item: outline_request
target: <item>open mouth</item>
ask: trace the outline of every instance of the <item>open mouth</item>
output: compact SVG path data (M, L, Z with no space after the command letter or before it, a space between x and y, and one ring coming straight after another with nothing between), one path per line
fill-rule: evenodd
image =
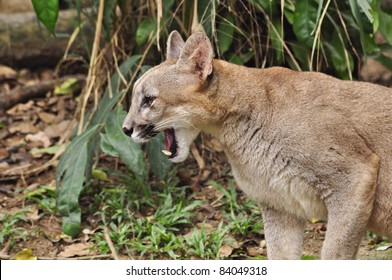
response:
M172 128L164 130L165 136L165 144L166 150L162 151L165 154L171 158L173 158L177 156L178 152L178 148L177 141L175 136L175 132L174 128Z

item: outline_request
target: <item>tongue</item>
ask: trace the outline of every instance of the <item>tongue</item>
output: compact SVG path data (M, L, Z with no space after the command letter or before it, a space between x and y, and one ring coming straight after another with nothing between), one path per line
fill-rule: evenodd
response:
M168 129L164 131L165 133L165 142L166 150L169 151L170 151L170 149L173 143L174 139L174 135L170 129Z

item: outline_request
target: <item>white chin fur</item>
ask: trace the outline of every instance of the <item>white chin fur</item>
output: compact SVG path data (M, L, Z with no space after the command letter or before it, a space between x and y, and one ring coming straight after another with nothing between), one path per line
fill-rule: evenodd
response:
M178 128L179 129L175 129L175 135L177 143L177 156L174 156L176 157L169 159L173 162L176 163L184 161L188 156L190 147L191 144L196 137L198 135L199 131L194 129L190 129Z
M170 158L171 161L175 163L183 162L188 156L189 154L189 147L185 147L179 148L178 146L178 154L174 158Z

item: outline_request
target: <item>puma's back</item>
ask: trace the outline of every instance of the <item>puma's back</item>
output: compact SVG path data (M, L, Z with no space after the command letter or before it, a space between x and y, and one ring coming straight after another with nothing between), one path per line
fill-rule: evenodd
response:
M184 42L176 31L169 36L166 61L145 73L134 85L132 105L123 125L123 131L137 141L146 142L160 131L165 132L167 154L173 162L184 161L188 154L190 145L201 130L213 135L221 142L232 166L234 176L241 189L262 207L269 259L300 258L301 252L305 220L316 217L328 220L328 228L322 251L322 258L354 258L361 240L367 228L392 237L392 113L392 90L381 86L365 83L339 80L323 74L308 72L297 72L283 68L258 69L248 68L213 59L213 51L207 36L197 32Z

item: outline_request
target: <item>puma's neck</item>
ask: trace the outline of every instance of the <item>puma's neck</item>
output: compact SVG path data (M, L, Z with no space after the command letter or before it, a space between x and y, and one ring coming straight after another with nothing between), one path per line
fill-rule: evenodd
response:
M236 65L219 60L214 60L213 66L213 73L206 92L216 110L212 111L211 122L203 130L211 134L221 140L222 144L226 145L230 145L230 140L235 138L239 139L243 138L250 128L256 123L261 124L268 120L271 113L268 86L271 82L268 77L263 75L266 70L248 68Z

